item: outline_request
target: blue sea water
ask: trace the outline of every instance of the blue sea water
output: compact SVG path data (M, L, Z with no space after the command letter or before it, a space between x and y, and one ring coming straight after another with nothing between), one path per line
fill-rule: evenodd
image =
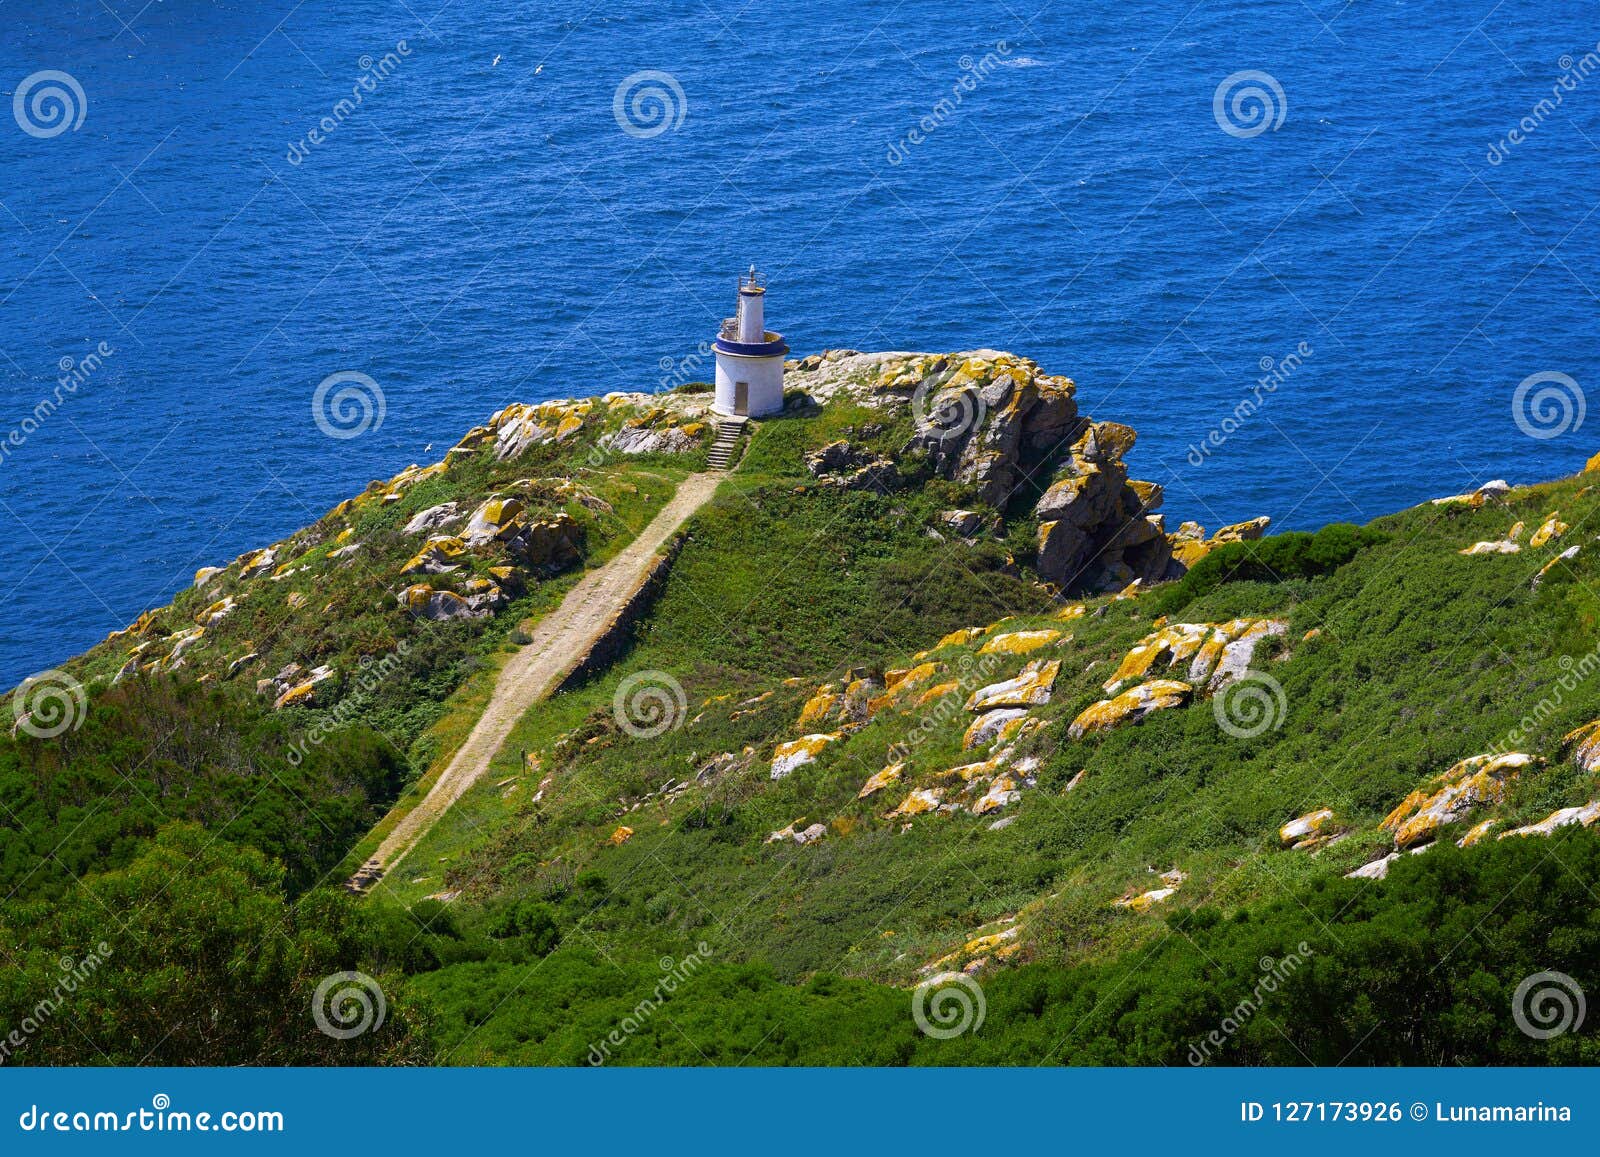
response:
M514 3L504 0L8 0L0 15L0 426L0 687L63 660L187 585L193 570L274 540L408 462L428 462L504 402L658 386L730 313L733 275L754 261L770 274L769 315L795 350L1010 348L1076 380L1085 411L1137 427L1136 473L1166 485L1168 518L1215 525L1267 512L1281 529L1368 518L1497 476L1525 482L1575 470L1600 444L1600 415L1577 425L1584 390L1600 386L1600 77L1591 71L1600 25L1592 3L1405 2L996 3ZM354 439L330 439L312 418L317 383L342 370L369 374L384 394L383 422ZM1518 384L1553 373L1547 406L1516 421Z

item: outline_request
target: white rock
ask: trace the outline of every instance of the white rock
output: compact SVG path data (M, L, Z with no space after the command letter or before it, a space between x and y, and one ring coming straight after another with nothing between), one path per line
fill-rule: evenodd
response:
M464 515L459 511L457 502L451 501L419 511L403 528L405 533L410 534L431 533L460 520Z
M1346 878L1355 878L1380 880L1385 879L1393 862L1397 861L1401 853L1393 852L1380 859L1358 868L1346 874Z

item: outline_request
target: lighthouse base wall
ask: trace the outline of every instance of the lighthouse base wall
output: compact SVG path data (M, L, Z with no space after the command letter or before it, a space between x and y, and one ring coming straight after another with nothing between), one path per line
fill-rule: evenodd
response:
M761 417L780 412L783 408L784 356L753 357L733 355L718 350L716 357L713 410L724 415L742 414L751 417Z

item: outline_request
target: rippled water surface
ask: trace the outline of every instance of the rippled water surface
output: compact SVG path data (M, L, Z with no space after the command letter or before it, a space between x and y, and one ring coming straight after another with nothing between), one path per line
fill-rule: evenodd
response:
M1600 445L1600 419L1549 408L1530 438L1513 419L1513 393L1530 374L1564 373L1555 394L1571 403L1600 381L1600 75L1581 75L1600 33L1592 4L1328 2L1074 5L773 3L521 4L497 0L13 1L0 16L0 543L6 611L0 638L0 686L66 658L186 585L193 571L285 535L376 478L437 455L504 402L653 386L729 313L733 273L754 261L771 273L770 316L798 354L829 348L1009 348L1076 379L1086 411L1137 426L1136 472L1166 484L1168 519L1216 524L1268 512L1282 528L1364 519L1495 476L1522 482L1574 470ZM370 374L386 398L382 425L354 439L330 440L312 420L312 392L331 372ZM64 129L40 87L75 101ZM53 409L63 365L86 366Z

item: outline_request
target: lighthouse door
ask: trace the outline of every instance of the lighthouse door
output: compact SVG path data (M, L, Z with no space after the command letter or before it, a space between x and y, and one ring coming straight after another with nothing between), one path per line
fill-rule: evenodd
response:
M749 408L749 383L745 381L736 381L735 386L734 411L735 416L748 416Z

